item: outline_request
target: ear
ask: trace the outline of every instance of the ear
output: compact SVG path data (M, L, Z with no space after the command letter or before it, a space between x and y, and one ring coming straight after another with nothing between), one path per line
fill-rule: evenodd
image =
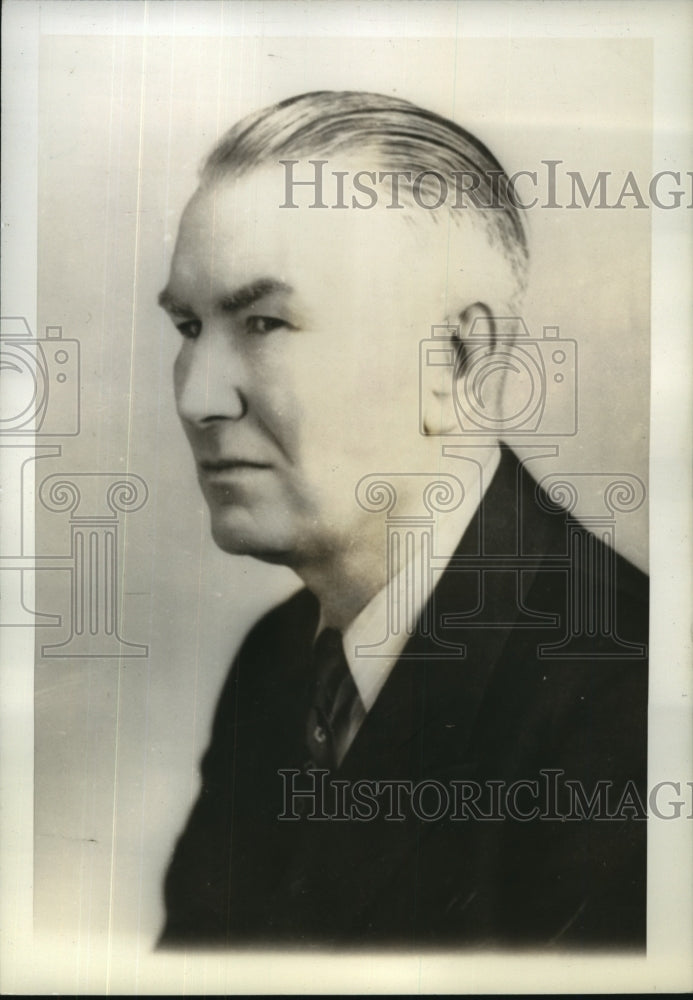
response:
M460 428L455 405L455 395L459 381L465 377L467 367L468 341L473 341L475 360L486 353L492 354L496 345L496 329L492 311L483 302L475 302L463 309L457 317L458 325L449 327L450 337L439 337L439 347L429 352L430 363L424 366L421 381L423 430L426 435L435 436L459 432Z

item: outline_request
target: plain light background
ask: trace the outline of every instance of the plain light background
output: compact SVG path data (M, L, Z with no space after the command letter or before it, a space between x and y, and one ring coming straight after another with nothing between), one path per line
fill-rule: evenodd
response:
M244 112L305 89L359 86L399 94L458 120L485 140L508 170L539 169L541 159L564 159L564 169L580 170L588 181L600 169L647 178L651 170L651 52L648 41L504 39L325 38L236 40L204 37L145 39L132 35L45 37L41 43L39 179L39 326L59 324L82 344L84 430L77 441L66 441L60 462L41 461L36 480L54 471L131 471L145 477L151 494L147 507L126 519L121 635L151 647L145 660L38 661L36 673L35 890L37 926L47 928L56 947L68 950L85 982L95 970L101 932L131 941L135 962L144 961L161 922L160 882L170 848L197 788L197 764L207 736L212 707L232 653L252 618L295 584L289 574L224 556L213 548L186 444L176 422L169 381L177 339L153 303L165 277L180 210L194 188L197 165L218 134ZM533 332L550 323L579 342L581 397L579 438L561 442L561 471L632 472L647 480L649 245L650 211L531 212L535 281L526 317ZM642 566L646 564L646 508L618 521L618 547ZM38 573L38 610L67 613L66 573ZM42 553L65 553L70 542L64 517L42 514L36 528ZM37 644L66 637L62 630L38 629ZM463 5L457 31L466 30ZM225 30L240 28L227 16Z
M591 2L371 2L365 4L199 0L7 2L3 5L3 313L36 319L37 219L37 109L41 119L41 323L76 322L67 334L82 339L89 432L65 448L61 471L125 468L151 431L159 380L129 361L149 333L132 311L134 278L158 291L157 259L165 273L164 225L136 251L131 218L138 211L136 174L152 128L167 131L168 85L161 84L163 112L137 124L157 72L175 83L172 165L182 204L188 192L184 166L204 154L187 148L211 107L196 96L216 74L214 36L244 35L241 58L227 63L235 83L220 88L247 110L271 98L337 77L340 85L390 88L442 110L452 107L450 78L475 87L481 102L456 116L479 132L510 170L524 168L522 142L536 143L537 160L570 151L581 163L609 159L625 134L649 121L648 67L622 39L654 47L654 169L691 169L691 6L675 0ZM151 942L160 918L157 889L166 854L196 787L195 767L220 679L254 602L273 600L266 575L229 577L229 562L211 551L203 516L194 505L192 471L172 438L163 438L167 463L180 462L181 485L127 521L122 634L131 641L152 641L148 661L39 662L34 675L32 629L0 629L2 718L0 731L1 986L6 993L186 993L375 991L386 992L677 990L690 988L690 822L648 821L648 959L583 956L398 955L393 957L224 955L151 957ZM690 212L647 212L653 231L651 396L652 634L650 782L690 777L690 577L691 279ZM628 429L610 390L641 369L629 360L635 343L629 323L618 323L648 295L649 274L638 287L639 252L650 242L628 237L630 224L609 211L600 222L601 255L589 238L579 252L564 252L594 220L540 222L557 233L541 250L550 299L537 298L541 323L555 300L573 308L572 284L582 280L586 294L571 321L582 320L577 337L590 339L586 319L598 312L620 346L616 369L591 372L604 393L592 419L600 437L619 441L613 456L623 472ZM251 38L265 39L270 52L287 35L302 37L303 62L267 67ZM38 606L52 612L66 603L64 573L38 573ZM71 63L54 56L55 80L46 77L46 48L42 46L40 107L38 97L39 42L56 33L73 46ZM167 534L174 549L176 517L195 540L182 556L184 597L178 592ZM37 525L42 551L65 553L66 525L59 519ZM176 70L153 68L153 35L176 35ZM195 596L194 572L213 591L215 558L227 603ZM331 36L358 58L338 56L322 73L320 52ZM16 516L5 506L0 527L6 552L15 551ZM627 550L642 534L622 520L617 544ZM61 170L47 186L46 141ZM499 135L512 120L519 145L504 147ZM432 38L460 38L458 60ZM634 170L650 140L622 156ZM31 888L35 890L39 933L32 937ZM153 470L129 465L153 486ZM66 637L44 628L37 642ZM154 141L160 168L167 139ZM34 817L38 835L35 869L32 856ZM93 72L78 73L88 51ZM30 607L33 585L27 572L25 596ZM184 118L184 97L198 108ZM640 395L635 409L647 413L647 398ZM520 74L517 51L529 52ZM115 330L119 349L104 338ZM634 401L643 387L633 380Z
M90 944L101 932L137 937L137 949L147 954L161 925L160 885L170 850L197 790L199 757L206 742L213 705L235 647L260 611L297 585L290 573L223 555L213 547L190 456L173 408L170 373L178 338L154 302L163 287L181 210L195 187L197 168L215 139L242 114L295 93L316 89L371 89L399 95L454 118L486 142L508 171L542 169L542 159L564 160L562 170L580 170L589 186L600 169L647 179L651 171L651 48L647 41L276 38L272 39L115 37L44 37L40 49L39 137L39 327L54 323L81 343L83 428L79 438L65 443L61 460L42 460L40 473L132 471L147 480L148 505L125 519L121 637L150 645L147 659L62 661L39 659L36 672L35 909L37 926L76 945L87 961ZM647 482L650 211L531 211L533 282L525 317L533 334L550 324L578 342L580 381L579 436L561 442L560 463L545 462L545 471L631 472ZM617 522L617 547L642 566L647 565L647 506ZM38 610L67 614L68 586L64 572L38 573ZM70 547L65 517L37 512L39 551L57 555ZM37 642L61 641L64 631L41 628Z

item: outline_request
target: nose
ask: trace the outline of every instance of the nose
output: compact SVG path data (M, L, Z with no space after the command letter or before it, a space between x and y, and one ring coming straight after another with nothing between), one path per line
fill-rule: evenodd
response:
M245 376L244 366L237 348L227 333L203 329L195 339L185 341L176 360L174 370L174 382L177 408L182 421L194 424L202 424L223 420L239 421L247 412L247 397L243 387Z

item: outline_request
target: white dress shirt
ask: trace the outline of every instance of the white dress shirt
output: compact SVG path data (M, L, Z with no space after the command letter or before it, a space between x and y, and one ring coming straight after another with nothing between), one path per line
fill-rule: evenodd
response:
M416 575L422 583L415 594L410 585L411 578L411 560L379 591L345 630L343 636L345 656L359 695L352 707L349 723L336 748L337 758L340 763L368 713L371 709L413 631L403 627L396 631L388 628L388 609L396 601L401 609L407 607L408 622L416 622L433 589L435 581L432 573ZM497 446L483 467L470 463L475 472L465 483L465 492L461 504L453 511L438 514L435 527L436 568L438 576L443 572L456 550L491 482L500 462L500 448ZM377 655L364 655L363 647L377 647Z

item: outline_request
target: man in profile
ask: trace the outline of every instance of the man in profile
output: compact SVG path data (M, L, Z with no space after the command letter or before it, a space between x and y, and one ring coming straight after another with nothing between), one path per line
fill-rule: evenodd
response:
M643 947L644 939L647 580L544 493L499 436L509 404L504 370L512 341L508 317L519 317L529 258L523 221L507 177L484 144L453 123L399 99L372 94L320 92L296 97L244 119L223 137L204 165L199 187L184 212L167 286L159 298L183 338L174 371L177 405L210 511L213 537L223 550L291 567L306 587L257 622L240 649L220 697L202 769L202 789L175 850L166 879L165 946L289 944L508 947ZM464 437L466 404L482 395L485 424ZM450 434L462 434L458 448L442 448ZM420 365L420 345L431 338L434 346Z

